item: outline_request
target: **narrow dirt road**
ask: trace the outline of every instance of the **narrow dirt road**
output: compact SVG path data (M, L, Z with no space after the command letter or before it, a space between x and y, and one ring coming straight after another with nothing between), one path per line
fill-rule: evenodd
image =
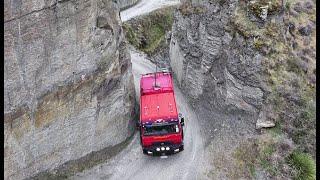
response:
M174 179L205 179L202 172L204 164L201 163L203 159L204 150L197 117L192 109L189 105L177 86L175 86L176 99L178 107L178 111L182 113L185 117L186 124L184 128L185 132L185 150L179 153L170 156L156 157L149 156L142 154L142 149L140 145L139 135L138 131L135 135L132 141L123 151L113 158L107 163L101 164L91 169L85 171L76 175L71 179L119 179L123 180L128 179L157 179L161 180ZM135 50L130 51L131 56L135 87L137 92L137 99L139 92L139 82L140 74L147 73L155 71L155 65L146 59L146 56Z
M146 14L157 9L164 8L164 7L176 5L180 3L180 1L178 0L141 0L138 4L130 8L120 12L121 20L124 22L130 20L130 19L140 15Z

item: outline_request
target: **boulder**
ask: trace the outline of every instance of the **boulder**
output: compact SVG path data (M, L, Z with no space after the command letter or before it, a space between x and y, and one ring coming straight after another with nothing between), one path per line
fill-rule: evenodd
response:
M256 123L256 129L267 128L274 127L275 125L274 121L267 119L266 112L262 110L263 111L260 111L258 119Z

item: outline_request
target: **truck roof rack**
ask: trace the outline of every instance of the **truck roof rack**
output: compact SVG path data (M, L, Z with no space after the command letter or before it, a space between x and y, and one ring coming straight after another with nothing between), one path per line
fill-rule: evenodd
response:
M143 74L140 81L140 93L141 95L153 93L173 92L173 87L172 76L170 72L157 72L155 73L151 73ZM156 85L154 84L157 83ZM156 75L156 79L155 77Z

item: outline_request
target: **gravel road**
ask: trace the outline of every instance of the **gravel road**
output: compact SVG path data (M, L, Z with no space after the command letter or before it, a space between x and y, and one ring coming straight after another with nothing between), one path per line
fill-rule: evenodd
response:
M157 179L161 180L174 179L205 179L202 170L204 169L203 158L204 151L203 140L201 136L197 117L194 112L177 86L175 86L176 101L178 107L178 111L182 113L185 118L185 150L179 153L170 156L154 157L142 154L142 149L140 145L139 135L138 131L135 135L131 143L121 152L106 163L101 164L76 175L70 179L113 179L117 180L119 179L123 180L128 179ZM139 82L140 74L155 72L155 65L148 60L147 60L145 55L135 50L130 51L131 56L135 87L137 92L139 92Z
M124 22L129 20L132 18L137 16L146 14L157 9L164 8L164 7L176 5L180 3L180 1L178 0L141 0L139 3L134 6L130 8L120 12L121 20Z

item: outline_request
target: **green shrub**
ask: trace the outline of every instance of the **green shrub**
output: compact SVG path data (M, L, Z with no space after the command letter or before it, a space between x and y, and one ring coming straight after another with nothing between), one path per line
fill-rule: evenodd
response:
M173 12L174 8L172 7L163 9L157 10L147 15L142 16L137 19L134 19L124 23L123 29L124 29L126 37L130 44L131 44L138 49L150 55L155 53L164 46L165 42L165 38L166 32L170 31L172 27L173 21Z
M247 142L243 144L242 144L235 150L234 155L237 161L237 165L239 169L240 168L246 178L251 178L255 177L255 169L257 158L259 155L258 149L256 144L251 142Z
M130 44L131 44L136 47L139 47L140 43L139 44L139 39L138 39L136 34L132 28L129 24L123 23L123 28L126 33L126 37Z
M287 160L289 165L296 170L296 174L294 178L294 179L299 180L315 180L316 178L316 165L313 159L309 154L297 151L294 151L293 153L289 155Z
M263 169L264 169L272 175L276 175L278 172L277 167L273 164L271 163L269 159L275 151L276 151L274 142L271 141L266 144L261 144L261 152L260 152L258 157L259 163Z
M293 72L299 75L303 74L303 70L299 67L298 63L298 59L293 57L292 57L288 59L287 62L287 67L288 71Z
M269 129L270 132L273 137L276 137L282 134L282 129L281 124L282 120L281 119L277 119L275 123L275 126L273 128Z
M256 177L256 168L262 168L262 169L267 171L270 175L274 176L274 175L278 174L278 169L276 165L271 162L270 157L275 153L276 149L275 143L273 138L269 136L264 136L257 139L255 139L252 141L245 142L241 144L240 145L234 152L234 156L236 160L238 168L244 173L242 177L248 178L252 178Z
M254 41L254 47L259 50L265 45L265 41L259 38L255 38Z
M291 7L291 2L290 1L286 1L285 5L285 9L288 13Z

